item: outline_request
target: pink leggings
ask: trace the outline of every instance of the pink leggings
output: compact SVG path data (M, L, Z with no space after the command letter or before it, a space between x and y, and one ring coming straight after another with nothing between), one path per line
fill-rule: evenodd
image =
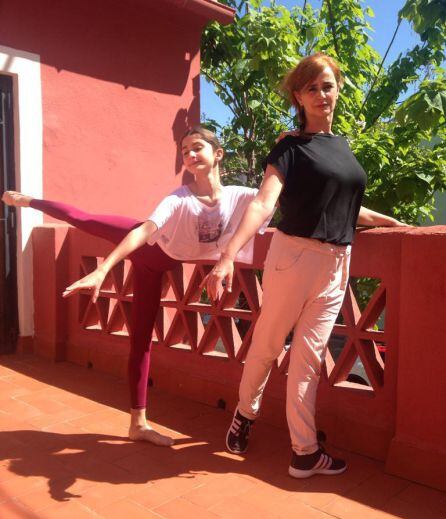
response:
M156 243L152 246L145 244L131 254L129 258L133 265L134 275L133 298L130 341L131 345L128 366L128 374L130 391L131 407L135 409L145 409L147 400L147 388L149 368L151 338L156 317L160 306L162 278L163 273L176 267L179 262L165 254ZM83 231L117 244L133 229L139 226L142 222L126 217L106 215L95 215L86 213L74 207L57 202L33 199L30 205L35 209L39 210L52 217L66 222Z

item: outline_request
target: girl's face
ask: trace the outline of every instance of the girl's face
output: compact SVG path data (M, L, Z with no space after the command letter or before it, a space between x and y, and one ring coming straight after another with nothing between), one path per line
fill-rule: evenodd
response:
M328 65L314 80L309 82L299 91L295 91L294 94L297 101L304 109L307 120L315 119L319 119L333 114L338 97L339 91L335 76L331 68Z
M217 166L223 156L223 150L220 148L215 151L210 143L205 140L198 134L192 134L184 138L181 145L182 156L184 165L188 171L194 175L202 173L207 173Z

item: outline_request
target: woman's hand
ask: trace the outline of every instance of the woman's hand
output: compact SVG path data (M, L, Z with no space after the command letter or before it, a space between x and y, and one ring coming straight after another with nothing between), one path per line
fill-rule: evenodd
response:
M203 280L200 287L206 286L207 292L211 299L216 300L220 298L223 292L223 281L225 281L225 288L227 292L232 292L232 285L234 269L234 261L228 257L223 255L208 275Z
M287 136L298 136L302 133L301 132L300 130L293 130L289 131L283 132L276 138L275 142L277 143Z
M95 304L99 295L100 289L105 278L107 273L97 268L96 270L79 280L74 283L66 288L62 295L64 297L69 297L83 289L88 289L93 290L92 300Z
M413 227L413 226L400 221L394 218L391 218L389 222L385 225L392 227Z

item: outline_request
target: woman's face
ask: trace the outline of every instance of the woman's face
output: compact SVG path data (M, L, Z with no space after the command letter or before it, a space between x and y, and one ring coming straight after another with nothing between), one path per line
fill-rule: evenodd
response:
M195 175L202 173L208 173L212 168L216 166L223 156L223 150L221 149L214 150L211 144L203 139L199 134L194 134L185 137L182 142L181 148L184 165L189 172Z
M297 101L304 109L307 121L314 119L319 119L333 114L337 100L339 91L335 76L331 68L328 66L313 80L308 83L299 91L295 91L294 94Z

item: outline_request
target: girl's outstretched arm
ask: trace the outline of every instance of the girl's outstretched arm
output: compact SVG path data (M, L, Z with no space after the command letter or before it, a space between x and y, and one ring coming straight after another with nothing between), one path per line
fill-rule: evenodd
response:
M98 268L86 276L67 287L63 293L63 297L68 297L83 289L93 289L93 302L96 302L99 295L100 288L108 272L118 263L134 251L149 241L152 235L157 229L156 224L149 220L127 234L127 235Z

